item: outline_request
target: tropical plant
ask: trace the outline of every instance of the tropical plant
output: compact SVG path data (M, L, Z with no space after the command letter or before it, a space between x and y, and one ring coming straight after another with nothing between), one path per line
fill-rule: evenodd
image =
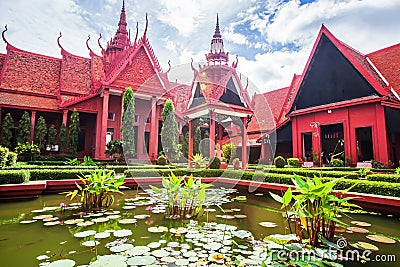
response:
M38 146L41 151L42 151L45 149L46 143L46 136L48 131L45 119L44 120L43 116L40 116L37 121L35 129L34 128L35 134L35 142Z
M371 168L365 167L366 168L362 168L358 170L358 172L361 178L365 178L368 175L374 173L371 170Z
M38 155L39 155L40 151L39 147L35 144L31 144L27 142L28 143L19 143L15 149L15 151L18 155L18 159L22 161L32 161L35 156Z
M17 143L21 143L22 144L30 141L31 131L31 119L29 114L26 110L19 121L16 132L17 133L16 138Z
M60 152L64 152L66 150L67 146L67 128L65 124L63 123L60 128L59 138L60 146Z
M169 162L167 162L167 158L165 156L161 155L157 158L157 165L165 165Z
M331 163L332 163L332 167L343 167L344 165L343 160L334 158Z
M240 162L239 158L234 158L236 159L233 159L232 163L234 167L235 171L236 170L240 169Z
M206 158L205 158L199 153L196 154L191 157L191 159L197 166L198 164L198 167L205 162Z
M201 179L194 179L192 175L188 177L181 177L179 178L171 172L171 176L162 178L162 183L164 190L151 185L149 185L152 190L162 198L166 198L168 206L167 212L167 216L171 218L190 218L197 217L202 210L203 204L206 200L207 196L206 191L212 184L205 184L201 183Z
M275 158L274 161L274 165L278 168L284 168L286 164L286 162L285 158L281 157L283 156L279 156Z
M86 156L85 154L84 159L81 165L86 166L97 166L96 162L89 156Z
M11 143L12 138L13 134L12 133L12 129L14 126L14 121L10 113L7 113L4 118L1 131L1 145L10 149L12 144Z
M126 159L132 158L136 155L134 126L135 120L135 100L133 91L131 87L127 87L124 93L123 113L122 120L122 126L121 130L122 134L122 140L124 148L124 154Z
M122 141L120 140L112 140L108 142L106 146L106 150L105 153L111 156L117 161L122 161L123 157L123 148Z
M167 99L164 107L162 113L163 122L161 132L161 139L163 150L165 154L170 161L176 159L179 150L177 145L178 131L178 124L176 121L174 107L173 103L171 99Z
M317 152L313 151L312 154L313 161L314 165L318 165L319 163L320 158Z
M397 167L395 171L396 175L400 175L400 167Z
M80 124L79 113L75 108L72 113L70 118L69 133L69 149L72 154L75 155L77 151L78 143L78 136L80 129Z
M297 158L288 158L287 161L288 165L292 167L299 167L299 159Z
M72 158L74 159L69 159L66 161L65 162L66 165L77 166L81 165L80 160L79 162L78 158Z
M7 161L7 157L9 153L9 149L5 147L1 147L0 145L0 168L4 168L6 165Z
M54 148L56 144L57 134L57 128L56 130L55 125L52 124L49 128L48 131L48 136L47 143L50 148L50 150L51 152Z
M227 163L231 162L232 158L234 158L236 155L237 148L236 147L233 143L229 143L224 145L223 144L222 149L224 157L225 158Z
M17 163L17 153L9 151L7 155L6 166L12 167L13 166Z
M359 207L348 202L352 198L345 198L341 197L352 188L350 188L337 195L333 189L336 184L340 179L337 179L323 183L316 175L313 179L305 178L304 179L294 174L292 181L296 188L292 191L290 187L282 197L270 192L271 196L277 201L283 204L281 208L285 210L289 225L292 218L295 223L295 232L300 242L304 241L314 247L318 247L320 240L325 239L332 243L334 237L336 224L345 225L341 221L337 219L340 213L344 211L344 208L355 207Z
M122 193L119 189L120 186L124 184L125 175L116 179L114 171L108 171L101 169L102 170L97 170L88 175L80 175L79 178L82 181L83 185L76 183L77 189L66 193L68 198L69 196L71 201L77 197L78 197L82 205L81 206L82 210L86 211L97 210L108 207L114 202L115 194L118 193Z

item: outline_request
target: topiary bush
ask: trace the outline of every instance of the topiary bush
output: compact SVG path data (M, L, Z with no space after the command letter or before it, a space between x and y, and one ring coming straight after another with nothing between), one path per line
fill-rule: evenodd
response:
M340 159L333 159L332 162L332 167L343 167L344 165L343 161Z
M157 165L165 165L167 164L167 160L165 156L162 155L158 157L157 161Z
M9 149L5 147L1 147L0 145L0 168L4 168L6 166L7 160L7 156L9 152Z
M274 161L274 165L278 168L284 168L286 164L286 160L281 156L279 156L275 158Z
M1 170L0 173L0 184L18 184L28 182L30 177L30 172L27 170Z
M231 162L236 156L236 152L237 150L236 146L232 143L229 143L222 146L223 155L227 163Z
M377 169L381 169L385 168L385 166L382 162L373 160L371 161L372 167L372 168Z
M26 143L19 143L15 150L15 151L18 155L18 159L22 161L27 161L31 160L37 155L40 153L40 150L38 146L34 144Z
M221 164L221 160L217 157L212 157L209 162L209 169L220 169Z
M288 158L287 161L288 165L292 167L299 167L299 159L297 158Z
M11 167L15 165L17 162L17 153L13 152L8 152L6 160L6 165L7 167Z

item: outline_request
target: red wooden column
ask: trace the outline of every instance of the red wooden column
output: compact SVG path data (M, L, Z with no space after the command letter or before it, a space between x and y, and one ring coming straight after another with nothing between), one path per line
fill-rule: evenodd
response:
M242 169L245 170L247 165L247 131L246 127L247 121L247 117L243 117L242 120L243 124L242 137Z
M106 141L107 123L108 116L109 96L109 92L108 90L104 90L103 93L103 101L102 110L101 127L100 140L99 145L100 149L99 153L101 158L105 158Z
M376 120L376 124L375 131L372 131L376 133L376 138L372 138L374 143L373 145L374 151L374 159L383 163L387 166L388 166L389 157L388 148L387 132L386 127L384 107L380 104L376 104L375 108Z
M158 146L158 130L157 111L157 107L156 98L154 95L151 100L151 114L150 127L149 148L149 153L151 160L156 160L158 155L158 150L157 152Z
M122 123L123 109L124 93L122 93L120 103L121 107L119 115L119 120L117 117L117 129L115 129L114 134L116 140L121 140L122 138L122 131L121 133L122 127Z
M144 159L145 156L143 155L144 153L144 142L145 122L145 118L142 117L144 116L139 116L138 127L137 126L138 131L137 136L137 149L136 147L137 153L137 158L140 159Z
M34 140L35 125L36 115L36 111L32 111L31 114L31 131L30 142L31 144Z
M302 151L301 147L298 146L300 145L299 138L297 137L301 136L301 133L298 133L297 126L297 117L293 117L292 120L292 141L293 157L297 158L302 159L304 160L305 155L301 155L303 154L299 151Z
M193 147L193 122L190 118L188 122L189 133L189 137L188 152L188 158L189 168L193 167L192 166Z
M221 123L219 123L218 126L218 134L219 138L218 143L220 144L220 148L222 149L223 141L223 128Z
M68 110L63 110L63 114L62 123L66 126L67 126L68 112Z
M216 118L215 112L210 110L210 114L209 114L210 119L209 128L209 137L210 141L209 146L210 154L210 158L214 156L215 146L215 116Z

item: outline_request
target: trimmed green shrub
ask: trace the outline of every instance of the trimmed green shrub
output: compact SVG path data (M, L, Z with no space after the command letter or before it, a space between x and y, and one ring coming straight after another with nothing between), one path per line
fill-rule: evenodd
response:
M400 175L390 174L369 174L371 175L367 175L366 178L369 181L380 181L394 183L400 183Z
M292 167L299 167L299 159L297 158L288 158L287 161L288 165Z
M9 149L5 147L1 147L0 145L0 168L4 168L6 166L7 160L7 156L9 152Z
M383 163L378 161L372 160L371 165L372 163L372 168L377 169L381 169L385 168L385 165Z
M68 134L66 125L63 122L60 128L59 137L60 147L59 151L61 152L65 152L66 148L67 148Z
M284 168L286 164L286 160L281 156L279 156L275 158L274 161L274 165L278 168Z
M135 131L134 127L135 119L135 99L133 91L131 87L127 87L124 93L123 109L122 120L122 125L121 132L123 133L122 138L123 145L125 158L128 161L136 155L135 140Z
M14 121L10 113L7 113L3 121L1 132L1 145L10 149L12 144L11 145L12 135L13 137L12 130L13 126L14 128Z
M157 165L165 165L167 164L167 160L165 156L162 155L158 157L157 161Z
M220 169L221 161L218 157L212 157L209 162L209 169Z
M170 161L175 160L178 156L179 150L177 144L178 133L179 133L178 127L178 123L176 122L175 111L174 105L171 99L167 99L165 103L164 107L162 111L162 116L163 122L161 130L161 141L164 153Z
M69 148L70 152L74 155L76 154L78 145L78 136L80 129L80 123L79 112L75 109L74 109L70 117L69 134Z
M8 152L6 160L6 165L7 167L11 167L15 165L17 162L17 153L13 152Z
M340 159L333 159L332 162L332 167L343 167L344 165L343 161Z
M18 155L18 159L22 161L26 161L31 160L35 157L34 156L39 154L40 152L40 150L38 146L34 144L26 143L19 143L17 147L16 146L15 151Z
M78 170L50 170L46 169L48 170L30 170L30 179L31 181L40 180L53 180L74 179L78 179L78 175L84 175L91 174L93 170L94 169Z
M41 151L45 150L46 144L46 138L48 131L45 119L44 120L43 116L40 116L38 119L34 130L35 142L38 146Z
M227 163L233 162L231 161L236 157L236 153L237 149L235 145L233 143L229 143L222 146L223 155Z
M19 121L16 131L16 139L17 143L23 143L28 142L30 141L31 131L31 118L28 112L26 110Z
M323 171L316 169L293 168L265 168L264 170L265 172L274 173L289 174L291 175L296 174L301 176L313 178L314 176L332 178L339 178L358 179L360 175L356 172L333 171Z
M18 184L28 182L30 178L30 172L26 170L1 170L0 173L0 184Z

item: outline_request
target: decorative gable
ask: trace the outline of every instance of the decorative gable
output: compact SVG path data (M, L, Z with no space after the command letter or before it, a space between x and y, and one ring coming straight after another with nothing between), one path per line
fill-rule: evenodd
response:
M91 91L91 64L90 59L81 58L81 57L67 55L63 55L62 63L61 80L61 91L70 93L86 95Z

